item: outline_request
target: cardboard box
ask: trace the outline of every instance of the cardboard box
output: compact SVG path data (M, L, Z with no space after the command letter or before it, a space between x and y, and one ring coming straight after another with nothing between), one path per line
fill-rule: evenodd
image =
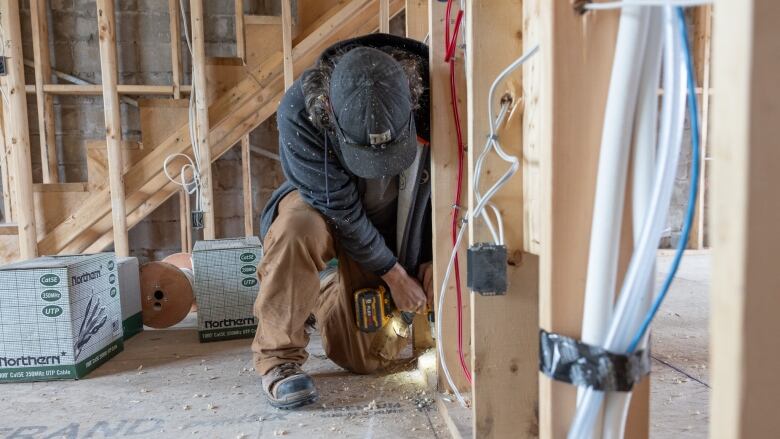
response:
M118 269L118 279L121 302L123 334L123 339L126 340L139 333L143 330L143 325L141 300L140 281L139 263L137 258L133 257L121 257L117 259Z
M0 382L56 380L81 378L123 350L120 296L117 274L117 265L113 252L91 255L41 257L0 267Z
M194 291L198 308L198 331L200 342L253 337L256 329L257 321L253 314L253 305L259 290L259 283L256 270L262 256L262 245L257 237L200 241L196 242L193 251Z

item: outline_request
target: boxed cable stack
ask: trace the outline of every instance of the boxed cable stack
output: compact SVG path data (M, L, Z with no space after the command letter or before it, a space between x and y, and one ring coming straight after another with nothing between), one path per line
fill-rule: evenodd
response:
M253 314L253 305L259 291L259 280L257 276L257 267L262 256L262 245L258 237L247 237L243 238L197 241L193 250L194 291L198 308L198 333L201 342L253 337L258 323Z
M123 333L117 263L113 253L101 253L96 255L73 256L47 256L0 267L0 382L39 381L81 378L123 350Z

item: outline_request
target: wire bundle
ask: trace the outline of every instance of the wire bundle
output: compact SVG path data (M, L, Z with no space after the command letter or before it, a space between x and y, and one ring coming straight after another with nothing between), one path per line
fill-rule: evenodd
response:
M631 353L647 341L647 329L668 291L675 274L687 242L694 211L694 203L698 187L699 150L698 117L695 95L695 82L685 19L682 9L666 6L663 11L663 86L665 91L662 102L658 143L658 153L652 190L646 213L628 269L604 339L599 344L610 351ZM655 254L668 210L679 156L684 119L686 84L688 88L693 145L692 178L688 208L686 214L682 234L671 269L661 289L649 309L645 310L654 271ZM603 427L603 437L622 437L630 394L606 393L588 388L581 392L577 412L568 436L572 439L587 438L598 432ZM604 426L598 423L600 408L606 399ZM651 39L656 36L651 30L649 34ZM651 15L660 11L649 11Z
M177 153L169 155L165 160L163 164L163 169L164 173L169 180L174 183L181 186L187 194L195 194L195 211L202 211L201 178L200 168L201 162L200 152L198 146L198 126L196 122L196 99L197 93L206 91L195 90L194 80L189 98L188 115L188 126L193 158L183 153ZM193 52L186 17L183 0L179 0L179 4L183 21L183 28L188 49L191 55ZM183 158L187 162L180 167L178 179L168 171L168 167L171 161L178 157ZM187 177L188 172L191 175Z

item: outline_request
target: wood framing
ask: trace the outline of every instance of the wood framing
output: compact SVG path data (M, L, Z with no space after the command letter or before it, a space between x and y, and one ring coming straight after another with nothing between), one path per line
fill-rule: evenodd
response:
M209 136L212 146L213 158L217 158L238 142L243 135L255 128L274 113L283 93L282 56L278 53L270 55L264 63L249 70L252 76L245 79L210 105L210 114L213 125ZM126 172L128 224L133 226L178 191L178 187L169 181L162 172L163 159L173 153L188 153L190 149L187 123L183 123ZM48 254L69 252L100 251L111 243L108 191L104 189L93 193L69 219L52 228L40 242L41 251ZM296 66L301 69L311 65L322 50L337 41L377 30L378 4L369 0L352 0L304 33L306 37L297 44L293 53ZM399 0L391 0L391 14L395 14L402 10L403 3Z
M22 40L18 0L9 0L0 3L0 21L2 25L6 60L7 75L2 77L3 93L8 102L8 108L4 109L5 145L11 153L7 164L15 196L14 209L14 220L18 227L19 245L21 259L31 259L38 255L36 223L33 201L31 159L26 96L24 92L24 70L22 52Z
M709 166L708 160L709 154L708 144L711 94L711 46L712 24L712 6L708 5L693 9L693 49L697 83L702 91L697 93L700 105L700 144L699 191L697 195L695 214L688 243L688 248L701 249L705 247L705 222L708 210L705 204L707 197L707 186Z
M127 233L127 224L125 204L125 193L121 144L122 132L119 96L116 90L117 80L116 45L116 33L114 6L114 0L96 0L99 44L106 134L106 142L108 157L109 179L114 238L114 248L117 255L121 257L129 256L129 247Z
M253 215L253 195L251 173L251 161L249 135L247 134L241 138L242 168L242 179L243 183L242 187L244 215L244 230L245 236L254 236Z
M243 0L234 0L235 16L236 47L236 56L244 62L246 61L246 43L244 17L244 4Z
M428 0L406 0L405 13L406 36L423 42L428 34Z
M35 85L42 170L42 178L44 183L53 183L58 181L58 175L55 132L54 126L53 97L44 93L43 85L51 81L51 69L48 36L47 4L45 0L30 0L30 9L35 76Z
M458 171L458 149L452 112L450 87L449 64L445 62L444 32L445 4L436 0L429 0L428 6L429 16L429 27L431 34L437 36L430 39L430 74L431 114L436 116L431 118L431 167L432 189L432 219L436 229L434 233L433 253L435 296L435 304L439 302L439 292L450 257L452 249L450 225L452 217ZM456 302L455 275L450 276L443 316L435 316L441 320L443 340L437 340L445 345L444 353L447 364L455 383L463 393L470 390L468 381L461 369L456 348L457 342L456 321L457 309ZM466 264L465 251L459 251L459 257L463 298L463 346L467 363L470 364L471 349L469 345L470 335L468 291L466 287ZM459 60L457 82L456 86L459 94L458 108L461 114L464 140L468 136L466 122L466 86L462 68L463 64ZM439 368L439 384L441 389L448 388L443 374ZM462 204L466 204L466 177L462 185ZM463 56L459 50L456 56ZM462 212L458 212L459 219Z
M618 11L590 13L583 17L573 12L571 1L537 1L526 6L525 21L539 20L539 59L538 116L531 123L538 127L540 178L540 267L539 326L546 330L574 337L580 336L590 231L597 167L605 105L611 72L619 15ZM575 410L576 387L553 381L543 375L540 379L539 436L547 438L565 437ZM625 437L642 439L648 436L648 422L649 380L644 380L633 392ZM631 242L630 220L625 220L620 254L624 264Z
M181 51L180 8L180 4L179 0L168 0L171 57L173 90L172 91L174 99L181 99L181 89L183 74Z
M203 238L207 240L215 239L215 218L213 208L213 196L211 162L211 149L209 141L209 105L207 96L206 67L203 15L203 0L190 0L193 55L193 86L195 90L196 112L196 121L198 141L198 148L200 159L198 164L200 171L201 184L200 189L202 201L201 207L204 213L204 219Z
M44 84L43 91L48 94L67 95L102 95L102 86L99 84L91 84L81 80L79 84ZM171 85L146 85L118 84L116 87L116 92L121 95L131 94L132 95L171 95L175 93L175 86ZM181 86L180 84L179 89L180 93L190 93L191 86ZM27 93L35 93L36 89L34 85L24 87Z
M389 33L389 24L390 20L389 13L389 0L379 0L380 4L379 23L379 33Z
M13 205L15 197L13 193L13 186L10 177L10 166L12 162L11 151L7 146L6 141L5 119L4 112L5 103L0 100L0 182L2 185L3 209L3 216L4 222L8 223L13 221Z
M190 253L192 250L192 229L190 213L190 196L183 188L179 192L179 215L181 252L186 253Z
M282 34L282 42L284 75L285 89L286 90L294 83L294 70L292 48L292 11L291 0L281 0L282 14L281 18Z
M406 0L405 12L406 24L406 37L422 41L425 39L428 31L428 0ZM413 333L413 345L415 352L420 352L436 346L432 336L426 316L421 314L416 314L412 329Z
M780 184L780 150L777 146L777 124L780 119L780 84L776 81L780 67L780 31L777 26L780 15L780 3L773 0L718 0L715 4L713 55L713 77L717 82L717 103L713 106L712 223L711 341L710 350L713 392L711 397L710 436L714 438L754 438L775 437L780 429L777 408L780 404L780 382L777 378L780 356L773 350L780 327L777 311L780 306L780 272L777 268L777 253L780 246L780 199L776 190Z
M508 258L507 272L508 290L504 296L487 296L471 293L471 319L473 379L472 393L474 438L538 437L537 409L538 405L538 256L524 252L523 172L514 175L492 199L503 217ZM490 104L497 115L501 99L511 99L513 105L522 110L521 69L516 70L498 89L493 102L489 102L489 89L500 72L522 54L522 3L515 0L467 1L466 45L469 49L466 68L468 91L468 127L469 211L477 207L474 195L474 164L490 134L487 108ZM522 159L522 116L518 110L498 132L500 144L507 153ZM498 180L509 165L492 152L485 163L479 189L483 192ZM469 244L492 242L481 219L472 219L469 224Z

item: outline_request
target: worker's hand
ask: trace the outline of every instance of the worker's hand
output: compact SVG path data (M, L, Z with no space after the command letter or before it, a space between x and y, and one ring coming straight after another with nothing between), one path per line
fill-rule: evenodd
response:
M421 313L425 311L427 299L422 287L420 283L414 278L408 275L404 268L400 264L396 263L392 269L382 276L382 278L389 288L393 299L396 306L399 310L407 312L417 312Z
M432 262L426 262L428 263L421 264L419 268L417 278L421 282L427 297L427 303L429 309L433 309L434 299L433 274L433 269Z

